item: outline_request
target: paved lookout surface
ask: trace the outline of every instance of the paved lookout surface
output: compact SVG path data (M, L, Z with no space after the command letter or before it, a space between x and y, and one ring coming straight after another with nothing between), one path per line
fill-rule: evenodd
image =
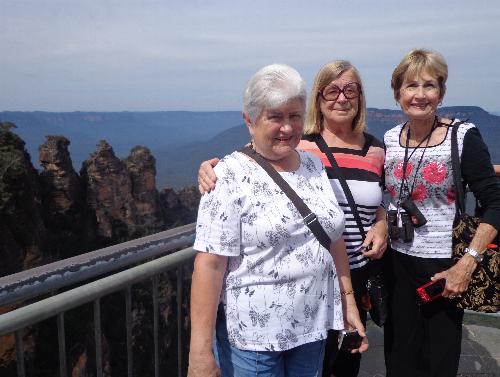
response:
M500 377L500 329L474 325L463 325L463 331L462 350L458 376L463 377ZM383 330L373 324L368 326L368 334L370 341L370 349L363 355L359 377L381 377L385 376L385 369L383 351Z

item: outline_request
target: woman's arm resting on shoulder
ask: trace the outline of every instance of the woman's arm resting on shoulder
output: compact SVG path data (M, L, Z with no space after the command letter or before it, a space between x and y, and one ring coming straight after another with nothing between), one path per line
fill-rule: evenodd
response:
M363 344L357 349L352 350L351 353L363 352L368 349L368 340L366 336L365 329L361 321L354 297L347 254L343 238L339 238L337 241L333 242L330 248L330 252L332 256L339 280L341 292L344 317L344 324L347 329L357 329L358 333L363 337Z
M376 214L376 221L367 233L363 245L365 249L369 246L372 247L368 250L363 252L364 256L374 259L381 259L387 247L388 231L386 216L386 210L382 207L378 207Z
M219 162L219 158L215 158L202 162L199 169L198 178L198 184L199 190L201 194L208 193L214 189L217 178L213 169L217 164Z
M188 377L216 377L221 375L216 365L212 350L212 342L217 310L222 286L223 279L227 265L227 257L199 252L195 259L191 290L191 307L190 311L191 319L191 334Z
M456 296L466 291L471 280L471 276L477 266L476 260L469 254L465 254L457 263L447 270L436 274L431 278L434 280L445 279L446 281L445 289L443 293L444 297ZM497 230L492 226L486 223L481 223L477 229L474 237L469 246L470 248L482 253L486 250L487 245L491 243L497 234Z

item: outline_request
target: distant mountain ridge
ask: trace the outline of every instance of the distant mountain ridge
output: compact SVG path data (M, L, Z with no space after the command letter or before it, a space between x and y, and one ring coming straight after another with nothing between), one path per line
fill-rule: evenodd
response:
M79 170L83 161L92 153L100 140L105 140L113 145L116 155L124 157L136 145L146 146L153 151L158 148L169 147L182 143L206 140L220 132L237 124L241 119L241 112L235 111L209 112L169 111L147 112L68 112L64 113L52 112L17 112L5 111L0 113L0 121L9 121L17 125L15 132L24 140L31 155L37 156L38 147L45 142L45 135L63 135L71 141L70 149L75 168Z
M199 164L203 160L216 156L221 157L239 148L250 140L248 132L242 121L241 111L209 112L166 111L162 112L80 112L62 113L40 112L0 112L0 121L11 121L19 127L14 131L25 140L27 148L32 156L38 156L38 148L45 140L45 135L63 135L71 141L70 150L75 169L79 170L83 161L94 151L98 142L104 138L112 146L118 156L125 156L136 144L148 147L157 160L157 179L159 187L168 186L178 188L196 183L196 176ZM455 106L439 108L439 114L452 118L467 119L477 125L489 147L494 163L500 163L500 153L496 147L500 142L500 116L489 113L477 106ZM400 110L368 108L367 115L368 131L381 139L385 131L404 120L404 116Z
M198 168L201 161L214 157L221 157L235 150L239 149L250 140L248 131L245 125L240 121L240 125L227 129L206 142L190 143L181 147L158 150L155 155L159 167L166 167L165 176L158 172L160 187L164 176L169 184L175 182L174 187L182 187L182 185L195 184ZM467 119L478 127L489 149L493 163L500 164L500 151L497 147L500 143L500 116L493 115L476 106L455 106L439 108L439 115L450 118ZM405 115L399 110L367 108L367 131L382 140L385 132L397 124L405 121ZM176 160L176 164L167 164L172 160Z

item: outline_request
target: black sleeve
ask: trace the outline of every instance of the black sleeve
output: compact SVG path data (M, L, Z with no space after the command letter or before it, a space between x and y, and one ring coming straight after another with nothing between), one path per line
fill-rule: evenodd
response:
M487 147L482 139L478 129L475 127L468 130L465 135L461 159L461 172L464 179L484 210L482 214L482 221L491 225L500 231L500 178L496 176L491 161L490 155Z

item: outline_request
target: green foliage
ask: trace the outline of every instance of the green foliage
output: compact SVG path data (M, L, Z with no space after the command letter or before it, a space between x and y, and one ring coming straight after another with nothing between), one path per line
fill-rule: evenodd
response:
M17 127L14 123L7 121L3 121L5 122L0 122L0 131L9 131L14 128L18 128Z
M128 239L132 240L133 239L140 238L154 233L155 232L150 229L148 229L148 227L144 225L134 225L128 227Z
M0 211L6 211L10 206L11 201L15 194L20 179L26 172L26 166L24 166L24 149L19 150L20 142L19 144L20 139L9 131L3 128L6 122L4 122L0 131Z

